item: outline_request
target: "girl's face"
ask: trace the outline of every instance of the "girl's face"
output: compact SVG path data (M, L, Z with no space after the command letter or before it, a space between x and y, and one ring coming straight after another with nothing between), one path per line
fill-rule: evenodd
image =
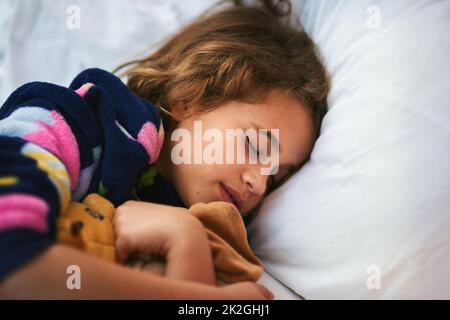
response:
M304 105L289 94L272 91L263 103L252 104L234 101L219 107L207 113L196 115L180 122L171 137L166 135L160 158L155 162L159 172L171 182L187 207L199 202L225 201L234 203L243 215L258 205L267 192L269 187L300 166L309 158L314 142L313 122ZM228 133L240 131L238 129L249 130L258 133L258 141L267 140L271 161L259 158L251 164L249 150L259 150L259 146L244 136L237 138ZM236 146L239 142L245 144L244 164L237 161L239 151ZM234 158L225 154L230 151L231 140L234 140ZM274 176L266 173L278 166L278 171ZM274 129L278 129L278 147L275 148L277 135ZM265 129L270 135L257 129ZM217 152L211 152L215 147ZM216 157L211 160L211 154Z

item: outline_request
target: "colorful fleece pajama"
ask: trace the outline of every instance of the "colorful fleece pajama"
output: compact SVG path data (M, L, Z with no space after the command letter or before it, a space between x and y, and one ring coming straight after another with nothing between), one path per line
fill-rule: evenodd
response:
M164 132L159 111L155 106L134 94L115 75L99 69L88 69L77 76L68 88L41 82L34 82L23 85L11 95L0 109L0 280L43 250L55 242L56 217L66 209L70 201L81 201L86 194L96 192L107 198L116 206L133 198L133 189L143 171L158 158L162 145Z

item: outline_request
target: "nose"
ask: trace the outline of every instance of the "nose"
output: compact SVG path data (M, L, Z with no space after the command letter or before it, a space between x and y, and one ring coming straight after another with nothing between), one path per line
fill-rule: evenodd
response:
M242 179L243 181L246 185L248 189L250 194L257 196L261 196L265 193L266 189L268 176L264 175L261 175L260 171L257 165L252 168L250 168L244 171L242 175Z

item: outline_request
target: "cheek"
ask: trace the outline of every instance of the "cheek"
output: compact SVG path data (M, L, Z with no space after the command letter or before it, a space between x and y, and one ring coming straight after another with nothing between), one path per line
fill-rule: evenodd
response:
M260 195L262 196L254 197L256 198L252 201L252 205L253 207L252 209L257 206L264 198L265 195Z
M199 165L189 164L180 165L176 171L176 177L178 188L182 190L181 192L194 196L199 193L203 194L211 188L216 182L220 181L221 177L223 173L218 165L209 165L203 164Z
M247 213L252 210L263 200L264 196L254 197L253 195L249 200L246 206L246 208L244 208L245 213Z
M239 170L238 165L228 164L202 164L200 165L192 165L189 170L193 176L197 179L203 181L219 182L225 180L233 179L238 174Z

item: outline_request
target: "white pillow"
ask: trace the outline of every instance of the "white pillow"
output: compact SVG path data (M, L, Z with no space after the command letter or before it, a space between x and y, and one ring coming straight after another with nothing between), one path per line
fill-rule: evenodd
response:
M270 274L307 299L428 298L450 299L450 98L450 60L448 56L450 49L450 1L328 1L307 0L298 2L295 8L307 31L318 44L332 78L332 89L329 99L329 111L324 120L321 135L316 144L310 161L289 181L266 199L259 214L249 227L251 244Z

